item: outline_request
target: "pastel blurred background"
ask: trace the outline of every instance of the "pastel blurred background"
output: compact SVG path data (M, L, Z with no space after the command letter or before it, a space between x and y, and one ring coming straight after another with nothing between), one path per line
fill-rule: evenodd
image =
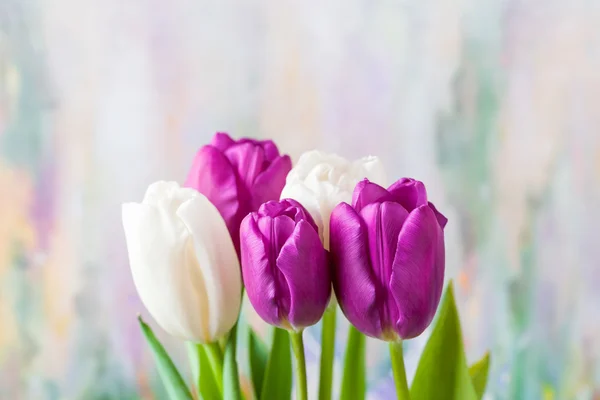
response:
M177 0L0 0L0 399L164 399L149 350L142 341L135 314L147 315L135 292L129 270L120 218L120 203L141 199L147 184L160 179L183 181L194 153L218 129L235 135L272 138L295 159L304 151L317 147L352 158L370 154L381 156L391 177L412 176L427 182L431 199L451 219L446 231L447 277L455 280L469 361L476 361L488 348L493 353L487 399L600 399L600 248L597 230L600 217L600 2L591 0L509 0L333 1ZM368 352L370 399L392 398L393 387L386 347L372 341ZM428 334L406 343L409 379ZM319 326L307 332L308 360L315 365L319 351ZM159 333L183 370L187 366L181 344ZM338 379L346 327L340 318L337 375Z

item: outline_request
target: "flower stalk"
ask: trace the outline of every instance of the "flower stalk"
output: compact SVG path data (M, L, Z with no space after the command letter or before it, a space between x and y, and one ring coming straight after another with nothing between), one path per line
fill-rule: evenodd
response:
M306 372L303 338L302 337L302 331L298 332L290 331L290 336L292 348L296 362L296 389L297 393L296 398L298 400L308 400L308 396Z
M402 341L397 341L395 342L390 342L389 347L395 386L396 388L397 400L410 400L410 396L407 381L404 362Z
M223 353L220 346L218 342L212 342L204 345L206 352L208 357L220 392L223 393Z
M331 400L331 393L333 377L333 363L335 352L335 333L336 327L337 305L325 312L323 316L321 342L320 378L319 385L319 400Z

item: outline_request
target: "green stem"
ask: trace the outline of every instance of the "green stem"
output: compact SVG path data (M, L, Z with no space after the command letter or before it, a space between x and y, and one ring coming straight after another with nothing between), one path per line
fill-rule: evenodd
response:
M223 353L220 346L218 342L212 342L204 345L205 350L208 357L210 361L217 384L220 392L223 393Z
M292 347L296 361L296 379L297 393L296 400L308 400L307 385L306 370L305 361L304 348L302 336L302 331L298 332L290 331L290 336Z
M366 390L366 357L365 353L366 343L366 337L353 326L350 325L344 359L344 366L340 399L345 400L349 399L356 400L360 400L365 398Z
M402 340L397 342L390 342L389 347L395 384L397 397L398 400L410 400L409 390L408 387L403 356L403 351Z
M336 318L337 305L326 311L323 317L321 343L320 377L319 388L319 400L331 400L331 396L333 375L333 364L335 348Z

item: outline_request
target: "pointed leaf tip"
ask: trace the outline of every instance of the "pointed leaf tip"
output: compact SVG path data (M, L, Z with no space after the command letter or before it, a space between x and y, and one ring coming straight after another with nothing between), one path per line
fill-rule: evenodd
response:
M489 350L481 359L474 364L469 367L469 374L473 383L473 386L476 392L478 400L482 398L486 388L490 361L491 359Z

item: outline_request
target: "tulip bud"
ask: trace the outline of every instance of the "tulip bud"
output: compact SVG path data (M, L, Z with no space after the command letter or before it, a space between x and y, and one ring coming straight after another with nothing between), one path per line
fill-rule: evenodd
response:
M179 187L176 182L157 182L149 186L142 203L126 203L121 209L133 280L142 301L152 316L161 327L170 334L181 339L202 343L213 342L230 330L237 320L241 304L241 277L237 255L225 223L214 205L203 195L192 189Z
M285 183L285 178L291 168L291 161L288 155L280 155L276 145L270 140L262 141L245 138L235 141L225 133L217 133L210 144L200 148L195 157L184 186L194 188L204 195L216 206L226 223L236 248L239 254L239 227L242 220L247 214L258 209L261 204L270 200L277 200Z
M263 204L258 211L248 215L240 225L242 272L248 298L261 318L271 325L298 331L319 321L327 306L331 292L331 279L326 253L320 241L316 226L312 218L302 205L291 199L272 201Z
M340 306L349 321L364 334L385 340L409 339L420 335L430 323L436 311L441 295L444 277L445 254L443 229L447 221L427 199L425 187L421 182L406 178L396 182L387 189L365 180L356 185L351 205L342 202L333 211L330 222L331 236L331 253L333 261L333 286Z

